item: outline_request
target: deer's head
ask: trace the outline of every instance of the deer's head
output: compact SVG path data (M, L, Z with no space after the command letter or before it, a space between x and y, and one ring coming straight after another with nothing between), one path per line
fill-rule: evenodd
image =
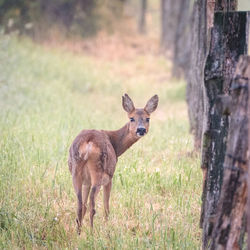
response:
M135 108L133 102L130 97L126 94L122 97L122 102L124 110L128 113L128 116L130 120L129 126L129 130L131 134L138 137L142 137L143 136L148 132L150 119L150 114L155 111L158 105L158 97L159 96L155 95L149 100L144 108Z

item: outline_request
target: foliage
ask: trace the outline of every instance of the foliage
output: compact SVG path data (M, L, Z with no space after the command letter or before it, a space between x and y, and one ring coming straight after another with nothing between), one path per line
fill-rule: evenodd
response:
M48 35L49 31L54 27L60 28L60 31L70 34L91 35L95 34L99 29L111 27L111 21L121 16L123 5L123 1L111 0L112 1L91 0L38 0L34 1L28 0L23 1L19 0L0 0L0 23L2 23L5 28L5 32L17 31L19 32L28 34L34 37L40 37ZM103 23L108 25L103 27Z

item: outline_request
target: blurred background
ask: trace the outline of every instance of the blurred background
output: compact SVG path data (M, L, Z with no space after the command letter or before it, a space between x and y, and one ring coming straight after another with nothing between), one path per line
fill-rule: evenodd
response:
M110 34L114 32L121 23L129 27L132 22L136 21L139 33L154 32L160 33L161 27L160 16L167 11L167 8L164 9L164 4L168 3L171 10L171 18L181 12L182 14L186 12L190 13L192 10L192 5L194 1L190 0L186 1L177 1L174 5L174 1L160 0L106 0L102 1L98 0L56 0L52 1L46 0L38 0L34 1L26 0L1 0L0 5L0 13L1 29L6 33L12 31L16 31L22 34L28 34L35 39L45 39L53 35L53 31L61 33L66 37L78 36L85 37L93 36L104 30ZM250 4L248 0L238 0L238 11L248 10ZM165 28L172 29L174 25L178 26L178 22L173 21L172 26Z
M1 32L5 34L15 33L19 35L26 35L37 42L53 44L67 47L73 50L86 52L100 56L109 55L109 57L129 56L129 53L138 52L136 53L151 52L167 55L168 59L171 59L174 65L172 70L173 76L180 78L180 74L185 72L186 65L190 59L190 53L192 41L192 34L191 30L193 25L194 12L193 8L194 0L188 0L179 1L167 0L106 0L102 1L98 0L38 0L34 1L26 0L0 0L0 16ZM238 10L248 10L250 4L248 0L238 0ZM125 45L126 52L122 51Z

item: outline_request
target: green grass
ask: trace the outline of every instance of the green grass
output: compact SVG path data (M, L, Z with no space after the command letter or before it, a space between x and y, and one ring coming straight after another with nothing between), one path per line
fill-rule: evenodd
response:
M192 138L188 132L188 122L185 101L185 83L163 78L158 79L158 73L170 71L168 63L161 57L143 56L137 57L131 62L121 60L120 63L104 62L88 56L72 54L59 49L43 48L26 40L1 36L0 41L0 193L0 248L7 249L23 248L28 249L46 248L53 249L200 249L199 219L201 188L201 171L199 167L199 158L190 154L192 150ZM76 234L75 221L76 200L67 163L68 148L76 135L84 128L107 129L117 129L127 122L127 117L121 106L121 96L126 91L134 100L136 106L143 106L153 94L158 93L160 98L159 109L152 115L150 133L120 157L114 177L111 198L111 214L108 223L104 222L101 192L97 199L97 213L95 217L93 235L89 229L89 218L85 217L83 231L80 237ZM131 69L129 77L118 71Z

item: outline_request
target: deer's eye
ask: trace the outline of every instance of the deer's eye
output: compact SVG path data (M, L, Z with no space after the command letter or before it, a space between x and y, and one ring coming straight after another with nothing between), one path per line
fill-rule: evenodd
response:
M150 118L146 118L146 122L149 122L150 120Z
M133 122L136 120L132 117L131 119L130 117L130 121Z

